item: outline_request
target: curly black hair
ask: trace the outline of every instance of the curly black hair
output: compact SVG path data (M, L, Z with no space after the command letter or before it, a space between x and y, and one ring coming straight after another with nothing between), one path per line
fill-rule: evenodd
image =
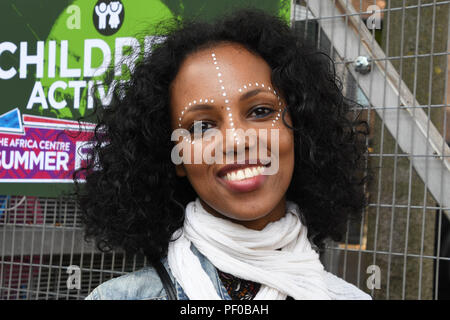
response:
M98 122L89 163L73 175L76 182L79 172L87 173L86 183L75 185L86 239L94 238L101 251L119 248L130 254L143 253L153 261L165 257L171 236L184 222L184 207L197 196L186 177L177 177L170 155L174 144L171 140L170 103L169 88L185 58L199 50L224 42L238 43L264 59L272 69L272 82L284 95L292 122L295 158L294 172L287 193L287 199L294 201L299 205L311 239L319 248L328 237L337 241L343 235L348 218L360 218L367 201L364 191L365 178L363 165L367 150L366 139L368 132L367 122L353 116L352 108L359 105L343 96L341 83L337 77L332 59L299 36L281 19L256 10L241 10L212 23L194 22L174 22L164 29L164 41L153 47L152 52L140 60L127 83L116 86L111 104L106 107L96 109Z

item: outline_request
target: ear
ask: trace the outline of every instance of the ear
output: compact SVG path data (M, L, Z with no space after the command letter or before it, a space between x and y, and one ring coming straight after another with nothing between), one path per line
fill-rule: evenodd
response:
M180 164L175 166L176 174L177 176L182 177L186 176L186 172L185 168L183 164Z

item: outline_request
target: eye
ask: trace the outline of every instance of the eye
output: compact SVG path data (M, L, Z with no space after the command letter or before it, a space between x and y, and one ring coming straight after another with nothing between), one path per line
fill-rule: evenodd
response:
M207 130L213 127L213 124L209 122L200 120L201 121L194 121L194 124L190 127L188 131L192 134L195 132L193 131L200 131L203 133Z
M253 108L250 113L249 115L256 118L263 118L273 113L274 111L273 109L268 107L262 106L258 106L254 108Z

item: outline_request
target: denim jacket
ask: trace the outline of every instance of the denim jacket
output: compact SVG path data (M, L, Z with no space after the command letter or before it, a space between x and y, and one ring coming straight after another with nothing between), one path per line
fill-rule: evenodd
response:
M94 289L86 298L86 300L166 300L168 298L158 274L153 267L147 266L137 271L106 281ZM353 285L339 278L328 272L324 271L325 275L324 277L331 297L336 300L368 300L372 297L365 293ZM219 277L217 270L211 262L203 255L198 250L194 245L191 245L191 251L198 257L202 267L211 279L214 286L219 296L224 300L232 300L226 290ZM168 265L167 258L163 258L162 262L168 273L175 285L178 300L187 300L189 299L179 284L171 273Z

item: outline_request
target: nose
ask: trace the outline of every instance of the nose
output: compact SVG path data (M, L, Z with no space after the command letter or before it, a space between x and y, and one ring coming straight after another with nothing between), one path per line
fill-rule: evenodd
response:
M225 142L223 150L225 155L228 157L234 156L235 154L242 157L247 153L255 148L257 145L258 138L256 130L252 128L248 128L245 124L240 118L236 117L228 109L227 116L222 129L223 131L222 133L225 138Z

